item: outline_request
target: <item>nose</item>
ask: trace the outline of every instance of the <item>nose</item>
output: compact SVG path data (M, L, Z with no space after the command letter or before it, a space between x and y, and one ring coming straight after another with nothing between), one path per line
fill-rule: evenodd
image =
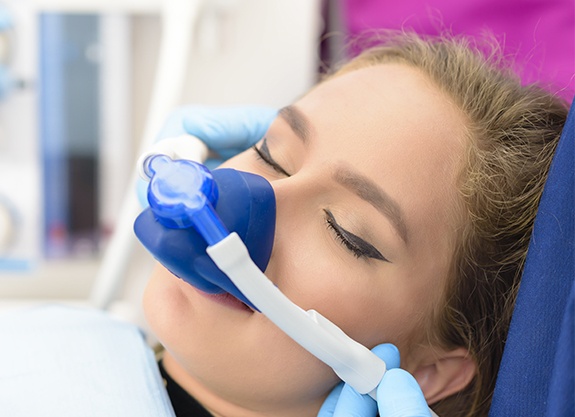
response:
M276 179L269 181L274 191L276 203L276 216L275 233L270 261L265 274L277 284L281 282L283 275L293 262L293 252L295 248L301 245L303 239L309 238L310 227L314 227L318 212L325 194L321 180L310 173L300 172L287 178Z
M311 172L300 172L289 177L269 181L272 187L275 195L276 205L276 224L283 221L284 216L294 219L307 212L308 208L318 205L314 203L320 200L324 192L320 175L322 174L315 175Z

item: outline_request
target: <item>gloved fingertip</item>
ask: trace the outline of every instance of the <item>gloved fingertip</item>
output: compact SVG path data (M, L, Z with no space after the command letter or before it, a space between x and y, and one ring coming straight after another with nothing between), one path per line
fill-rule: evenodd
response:
M264 120L270 123L276 118L278 114L278 110L276 108L270 107L261 107L262 116Z
M406 371L402 369L389 369L385 374L380 384L377 389L378 407L381 415L391 416L430 417L429 408L420 387L414 377Z
M375 416L377 412L377 404L375 400L369 396L360 394L350 386L345 384L340 394L334 413L333 417L365 416Z
M387 343L385 344L381 344L373 348L372 351L379 357L385 361L387 369L399 368L400 364L400 354L398 348L392 344Z
M394 386L394 390L399 391L406 392L412 390L421 393L421 390L415 378L411 374L406 371L402 369L390 369L385 375L380 386L383 385L382 389L384 388L389 389ZM387 388L384 386L387 385Z
M259 116L259 121L255 124L257 127L253 132L252 136L246 144L248 147L256 143L265 136L270 126L278 115L278 110L273 108L259 107L254 113Z

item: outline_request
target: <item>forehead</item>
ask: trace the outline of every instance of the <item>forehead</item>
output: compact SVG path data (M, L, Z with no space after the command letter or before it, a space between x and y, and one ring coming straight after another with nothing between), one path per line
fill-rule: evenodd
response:
M327 137L332 148L350 148L356 150L350 154L345 152L346 158L352 158L355 154L374 163L388 151L401 151L402 156L409 155L414 163L426 164L428 168L443 169L445 160L456 154L460 156L465 146L465 131L466 121L464 115L448 96L437 88L428 77L419 70L404 64L391 63L372 66L349 72L320 84L295 104L307 116L320 141Z
M443 126L447 128L455 126L445 126L445 119L458 112L457 107L451 103L449 97L433 84L429 77L418 69L404 64L394 63L387 63L364 68L337 75L318 85L296 103L303 110L311 112L317 123L327 120L332 126L335 118L339 121L334 125L348 134L359 129L378 135L390 130L418 130L419 136ZM346 122L351 123L346 128Z

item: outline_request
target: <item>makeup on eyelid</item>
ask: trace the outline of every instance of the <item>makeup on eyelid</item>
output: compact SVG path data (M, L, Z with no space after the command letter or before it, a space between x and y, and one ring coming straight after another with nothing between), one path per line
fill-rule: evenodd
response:
M277 172L288 177L291 175L283 169L272 157L269 151L267 144L267 138L263 138L262 144L260 148L257 147L257 144L252 147L260 159L262 160L271 167Z

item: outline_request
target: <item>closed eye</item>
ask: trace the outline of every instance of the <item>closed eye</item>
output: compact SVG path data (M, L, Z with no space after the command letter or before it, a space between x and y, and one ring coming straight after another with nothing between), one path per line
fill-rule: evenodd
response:
M256 144L252 147L260 159L272 168L277 172L288 177L292 176L282 168L273 158L270 153L269 149L267 145L267 140L268 139L264 138L261 146L259 149Z
M332 230L336 237L352 254L358 258L369 258L389 262L375 247L356 235L344 229L339 225L331 212L324 209L327 227Z

